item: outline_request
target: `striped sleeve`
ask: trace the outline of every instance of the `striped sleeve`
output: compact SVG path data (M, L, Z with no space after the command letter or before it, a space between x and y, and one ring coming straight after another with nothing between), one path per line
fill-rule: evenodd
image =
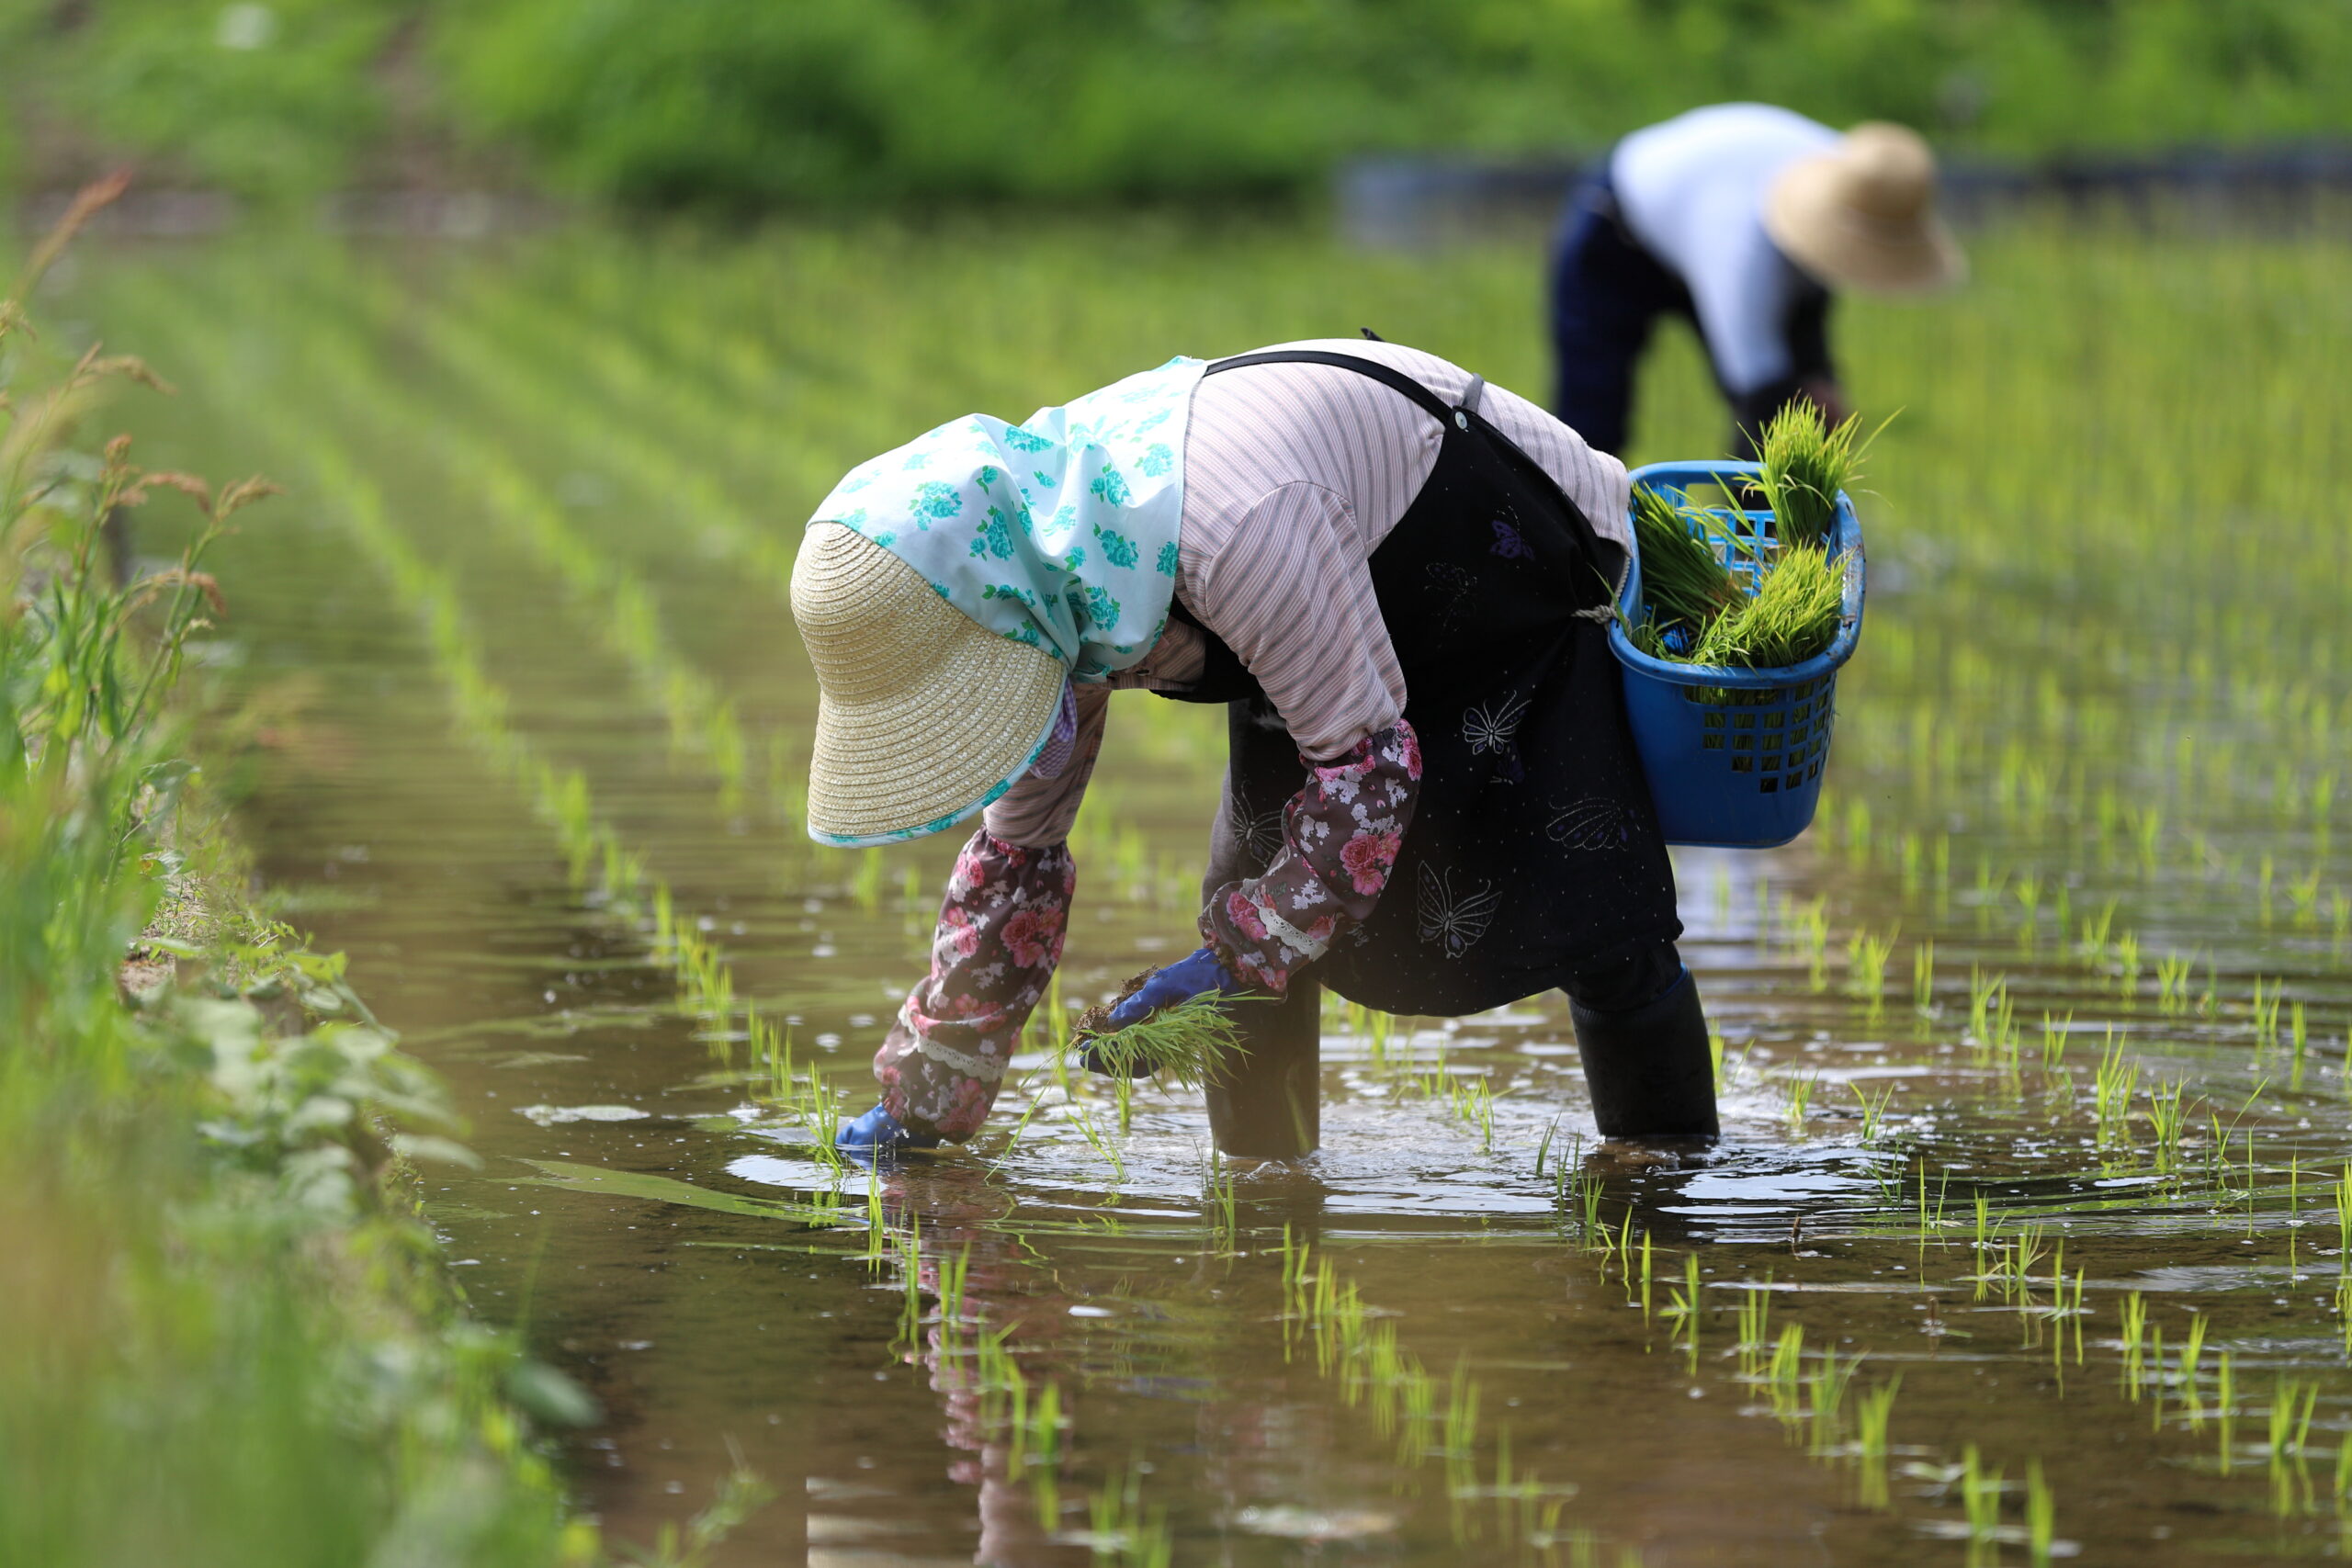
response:
M1345 498L1322 485L1299 480L1272 489L1250 507L1199 583L1194 613L1237 654L1281 715L1302 754L1319 761L1340 757L1366 737L1396 724L1406 702L1406 685L1374 591L1363 536Z

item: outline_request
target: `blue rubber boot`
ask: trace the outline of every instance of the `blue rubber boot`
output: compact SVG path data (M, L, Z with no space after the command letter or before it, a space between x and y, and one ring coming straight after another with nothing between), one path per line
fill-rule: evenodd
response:
M835 1140L835 1146L853 1158L885 1159L901 1150L936 1148L943 1141L937 1134L913 1133L891 1115L884 1105L879 1103L840 1129Z

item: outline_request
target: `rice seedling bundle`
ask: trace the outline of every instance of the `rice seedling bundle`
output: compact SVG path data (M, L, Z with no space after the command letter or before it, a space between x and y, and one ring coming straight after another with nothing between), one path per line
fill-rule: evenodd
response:
M1643 587L1655 621L1664 626L1681 626L1696 631L1739 602L1740 591L1731 573L1702 533L1692 530L1702 514L1676 507L1663 493L1645 486L1634 491L1634 529L1643 568Z
M1843 597L1843 571L1819 547L1785 547L1755 593L1705 625L1689 657L1693 663L1776 670L1795 665L1826 651L1837 638Z
M1681 662L1735 668L1777 669L1799 664L1827 650L1836 641L1842 612L1844 558L1828 554L1826 541L1839 492L1859 475L1858 420L1853 416L1832 427L1809 402L1785 408L1766 426L1760 445L1762 470L1752 482L1773 512L1777 551L1760 552L1734 535L1718 532L1702 508L1676 504L1658 491L1637 486L1634 500L1634 530L1641 561L1645 615L1627 629L1636 647L1654 657ZM1755 564L1754 592L1745 592L1725 558L1736 550Z
M1069 1043L1071 1049L1080 1051L1090 1070L1119 1078L1161 1075L1192 1088L1220 1080L1243 1050L1238 1026L1216 998L1201 995L1118 1029L1108 1027L1109 1004L1089 1009L1079 1020Z
M1833 428L1813 403L1800 400L1781 410L1766 426L1758 447L1762 472L1756 480L1775 516L1777 536L1783 546L1821 546L1830 529L1839 491L1860 477L1859 461L1870 441L1860 437L1858 415L1851 415Z

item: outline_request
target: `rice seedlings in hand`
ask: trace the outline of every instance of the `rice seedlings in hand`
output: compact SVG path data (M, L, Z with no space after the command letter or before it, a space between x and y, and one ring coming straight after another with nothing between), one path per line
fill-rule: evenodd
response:
M1190 1088L1220 1080L1242 1048L1239 1027L1216 998L1202 995L1119 1029L1107 1029L1108 1006L1091 1008L1079 1021L1065 1050L1077 1050L1091 1070L1123 1079L1160 1074Z

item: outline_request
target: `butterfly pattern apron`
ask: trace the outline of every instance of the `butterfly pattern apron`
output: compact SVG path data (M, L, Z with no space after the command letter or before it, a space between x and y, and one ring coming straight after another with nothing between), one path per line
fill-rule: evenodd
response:
M1672 942L1680 934L1670 863L1625 716L1619 669L1606 637L1621 558L1545 473L1478 414L1479 381L1453 407L1416 380L1377 362L1317 350L1274 350L1216 362L1208 374L1273 361L1329 364L1383 381L1443 422L1439 459L1414 503L1370 558L1370 577L1408 691L1405 716L1418 733L1425 765L1419 795L1394 873L1374 913L1306 972L1352 1001L1388 1012L1448 1017L1483 1010L1567 984L1572 974ZM1281 845L1283 807L1306 782L1298 750L1271 704L1229 649L1202 627L1210 653L1202 682L1170 697L1228 703L1229 767L1211 853L1210 886L1260 872Z

